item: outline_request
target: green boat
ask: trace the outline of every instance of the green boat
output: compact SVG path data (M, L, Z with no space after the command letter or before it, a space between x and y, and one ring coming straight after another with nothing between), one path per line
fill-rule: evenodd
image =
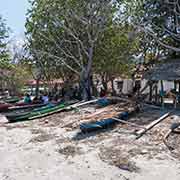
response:
M11 97L3 100L5 101L3 102L10 103L16 103L21 100L17 97Z
M61 104L53 106L52 105L48 105L44 107L38 108L35 109L30 112L26 112L18 114L8 115L6 116L8 120L10 123L23 121L30 120L31 120L44 117L52 114L60 112L67 109L70 105L71 105L73 104L65 103L61 103Z

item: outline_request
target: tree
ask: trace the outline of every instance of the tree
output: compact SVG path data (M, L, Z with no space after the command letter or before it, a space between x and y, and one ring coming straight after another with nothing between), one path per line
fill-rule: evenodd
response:
M175 52L177 52L173 54L176 56L179 55L180 49L179 45L180 39L180 8L179 1L175 0L142 0L128 1L124 0L124 2L126 9L127 15L130 16L130 20L133 25L140 31L153 38L155 42L156 42L163 47L170 50L169 53Z
M8 28L7 28L4 20L0 15L0 67L1 69L8 68L9 68L10 64L9 61L10 63L10 58L9 53L7 47L7 43L9 35L8 34Z
M134 58L133 55L135 55L136 51L138 50L139 44L138 38L130 39L129 40L128 34L132 31L132 27L126 24L114 24L106 30L102 39L100 40L95 53L96 54L94 66L94 72L102 77L101 78L105 90L107 90L107 82L111 81L112 85L112 90L114 90L114 88L113 83L115 78L119 76L123 77L127 77L131 75L131 70Z
M91 0L82 1L78 0L69 0L65 1L53 0L34 0L32 3L32 8L29 12L29 17L26 25L27 31L27 35L29 42L30 51L36 62L39 67L43 67L44 72L46 73L48 68L54 67L55 68L60 67L65 71L69 71L74 73L72 74L80 78L80 84L82 89L83 99L87 100L91 98L91 81L92 67L94 60L95 55L95 51L98 41L103 35L105 31L111 24L113 20L114 13L115 7L111 1Z

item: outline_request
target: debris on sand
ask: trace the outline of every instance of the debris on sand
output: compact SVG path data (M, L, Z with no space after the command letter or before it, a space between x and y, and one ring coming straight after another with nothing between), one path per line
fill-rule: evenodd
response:
M100 148L99 158L100 157L104 162L110 163L109 164L117 167L123 170L131 172L139 172L140 170L140 168L136 166L136 163L130 160L130 156L129 158L128 154L121 152L121 150L117 148L111 147L106 148L108 147L104 148Z
M53 139L54 135L45 133L44 131L42 134L38 135L37 136L32 138L29 142L34 143L39 143L48 141L52 139Z
M59 153L65 155L67 159L69 156L74 157L75 155L79 155L82 154L82 149L81 148L76 146L68 145L68 146L61 148L58 150Z

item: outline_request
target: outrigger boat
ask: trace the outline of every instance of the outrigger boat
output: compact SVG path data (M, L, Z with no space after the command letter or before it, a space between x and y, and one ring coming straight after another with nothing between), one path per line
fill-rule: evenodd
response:
M120 113L117 117L113 118L103 119L98 121L85 123L81 123L80 126L80 130L84 133L92 132L95 131L104 129L112 127L121 122L117 120L119 119L120 120L127 121L135 112L139 112L139 107L136 107L135 109L131 111L127 111Z
M22 121L29 120L31 120L44 117L55 113L60 112L64 110L67 110L69 106L70 106L75 103L75 102L73 103L63 103L55 105L51 104L49 104L43 107L34 109L32 111L28 112L19 113L6 115L6 117L10 123Z

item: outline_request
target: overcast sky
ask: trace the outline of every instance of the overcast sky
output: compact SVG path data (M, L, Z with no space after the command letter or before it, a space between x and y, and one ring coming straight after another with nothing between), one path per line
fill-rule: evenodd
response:
M23 35L23 34L25 30L25 26L24 28L25 23L27 10L29 6L28 0L0 0L0 13L6 21L7 26L13 31L13 35L18 36Z

